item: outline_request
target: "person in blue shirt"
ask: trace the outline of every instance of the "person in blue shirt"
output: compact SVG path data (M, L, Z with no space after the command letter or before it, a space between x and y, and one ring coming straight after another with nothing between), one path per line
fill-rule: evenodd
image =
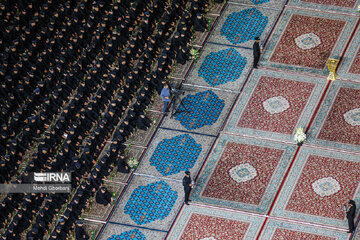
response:
M166 83L163 88L160 95L164 104L163 109L163 114L166 114L166 110L168 106L170 101L170 97L171 95L169 85Z

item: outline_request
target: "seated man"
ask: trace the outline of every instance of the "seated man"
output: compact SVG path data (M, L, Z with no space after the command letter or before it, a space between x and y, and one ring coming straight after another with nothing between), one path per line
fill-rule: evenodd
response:
M130 171L130 169L127 163L125 158L124 153L120 153L120 156L118 160L117 161L117 167L119 172L125 173L129 173Z
M202 17L202 15L203 14L199 13L196 16L195 20L194 18L194 30L196 31L205 32L203 31L207 30L207 24L206 19L205 21Z
M105 206L111 206L109 205L113 202L112 195L107 190L105 187L102 187L100 191L97 192L96 197L96 202Z
M77 223L75 230L76 235L76 239L79 240L88 240L89 238L89 237L85 231L83 227L83 222L82 220L78 220Z

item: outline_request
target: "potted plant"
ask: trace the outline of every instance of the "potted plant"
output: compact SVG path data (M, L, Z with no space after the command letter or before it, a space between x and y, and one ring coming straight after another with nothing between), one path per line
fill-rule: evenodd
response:
M132 157L132 158L129 159L127 163L128 163L129 167L133 170L136 169L139 163L138 160Z

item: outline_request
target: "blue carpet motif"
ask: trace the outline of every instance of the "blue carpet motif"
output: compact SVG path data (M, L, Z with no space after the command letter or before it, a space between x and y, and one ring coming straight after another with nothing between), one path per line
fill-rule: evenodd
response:
M130 215L131 219L136 223L140 225L143 225L154 221L163 219L168 216L174 205L178 197L177 192L172 190L170 185L169 185L164 181L157 181L157 182L149 184L146 186L140 186L135 189L132 193L124 209L125 213Z
M270 1L268 0L250 0L255 4L260 4L265 3Z
M200 128L206 125L211 125L215 123L218 119L225 105L224 100L220 99L213 91L209 90L208 91L196 93L195 95L189 95L184 98L179 106L177 110L178 114L177 113L175 119L179 121L186 129L191 130L195 129Z
M128 240L132 239L137 240L146 240L146 238L144 234L140 231L137 229L133 229L135 230L132 230L124 232L120 235L113 235L106 240Z
M263 15L260 11L255 8L251 8L238 12L234 12L229 15L225 21L225 22L221 28L220 34L226 37L228 41L234 44L238 44L246 42L250 40L254 40L255 37L260 37L265 29L268 22L268 17Z
M163 139L157 146L155 150L150 159L150 164L156 168L162 175L166 176L174 174L191 169L194 165L201 151L201 145L196 143L196 142L191 136L187 134L182 134L184 135L176 136L170 139Z
M222 84L224 84L230 81L234 81L240 77L247 63L247 59L244 57L237 51L233 47L228 49L222 50L218 52L213 52L206 56L202 64L199 69L199 76L204 78L207 83L212 86L216 86Z

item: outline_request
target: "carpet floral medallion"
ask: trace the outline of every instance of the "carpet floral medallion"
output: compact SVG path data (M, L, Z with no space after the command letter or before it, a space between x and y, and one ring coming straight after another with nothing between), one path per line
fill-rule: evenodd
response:
M226 20L220 31L221 35L225 36L230 43L234 44L238 44L246 42L252 40L256 37L261 36L268 22L268 18L262 14L262 12L255 8L251 8L249 9L243 10L240 12L235 12L229 15Z
M224 89L234 91L239 91L242 87L253 66L253 54L251 49L230 47L216 44L206 44L202 50L196 64L194 64L186 80L186 84L193 84L198 86L213 87L219 89Z
M191 198L195 201L218 206L235 208L257 212L266 213L271 202L280 184L280 180L285 172L296 147L283 144L278 144L260 140L252 139L248 139L232 136L222 135L218 141L216 146L212 153L209 157L197 183Z
M164 176L166 176L179 173L181 171L187 171L193 167L201 151L201 145L197 143L189 134L182 134L184 135L177 136L170 139L164 139L159 143L150 159L150 165L155 166L157 170Z
M200 92L193 95L189 95L182 99L177 111L180 112L175 115L175 119L179 121L186 129L191 130L195 129L200 128L206 125L211 125L217 121L225 105L224 100L220 99L213 91L209 90L208 91Z
M173 228L168 239L188 240L192 240L196 239L200 240L234 240L247 239L245 240L255 239L260 227L264 219L256 216L243 215L238 213L228 212L225 210L219 210L194 206L188 206L181 211L180 215Z
M349 235L348 233L338 231L329 229L315 227L296 223L291 223L272 219L267 222L261 235L260 239L275 240L299 240L331 240L344 240L348 239Z
M349 37L352 33L355 22L355 17L310 11L288 8L284 13L273 33L260 63L267 66L289 69L327 75L326 63L328 58L340 58Z
M199 134L185 133L172 130L159 129L154 136L154 137L143 156L139 165L136 170L136 173L154 176L161 178L164 177L172 179L181 180L184 176L184 171L190 171L192 175L197 173L201 167L204 160L216 137L211 137Z
M131 239L142 240L146 240L146 236L139 230L138 229L134 229L134 230L127 231L122 233L123 234L118 235L114 235L108 238L107 240L126 240Z
M345 228L347 225L342 207L350 199L359 200L360 162L357 155L343 154L332 151L327 151L308 148L302 148L298 156L287 180L281 192L272 214L275 216L292 218L315 223L320 223Z
M262 1L248 1L247 5L241 5L229 3L216 26L213 33L210 37L209 42L229 45L239 47L239 46L244 47L252 48L254 37L260 37L263 41L271 31L272 27L276 20L280 12L280 8L276 9L272 8L272 5L279 4L279 1L274 1L277 3L273 3ZM261 6L265 5L268 4L269 8L262 8ZM249 7L249 5L253 5L255 7Z
M163 219L168 216L169 213L173 207L178 197L177 192L172 190L170 186L166 182L162 181L157 181L159 182L152 183L146 186L140 186L133 191L124 209L126 214L129 214L132 220L138 224L141 225L149 223L159 219Z
M360 132L360 84L357 84L348 82L336 81L332 85L324 101L314 122L311 127L309 134L309 142L337 148L353 150L360 150L360 140L359 136Z
M170 226L183 202L183 186L174 181L166 179L158 179L151 177L133 175L132 178L131 185L128 185L126 190L122 196L111 217L108 223L123 224L132 227L139 227L151 230L166 231Z
M230 81L234 81L240 77L247 63L247 59L240 54L237 50L233 48L228 49L219 51L220 52L213 52L206 56L203 62L200 67L198 75L204 79L210 86L216 86L224 84Z
M253 5L257 7L265 8L280 9L284 6L285 2L288 2L285 0L233 0L229 3L233 3L233 2L242 4L247 5Z
M292 74L287 74L269 71L258 70L252 74L248 83L244 89L231 115L227 125L224 130L225 132L249 135L260 136L268 138L290 141L292 142L294 132L297 127L306 127L317 105L325 86L325 82L323 79L309 78L305 78Z

